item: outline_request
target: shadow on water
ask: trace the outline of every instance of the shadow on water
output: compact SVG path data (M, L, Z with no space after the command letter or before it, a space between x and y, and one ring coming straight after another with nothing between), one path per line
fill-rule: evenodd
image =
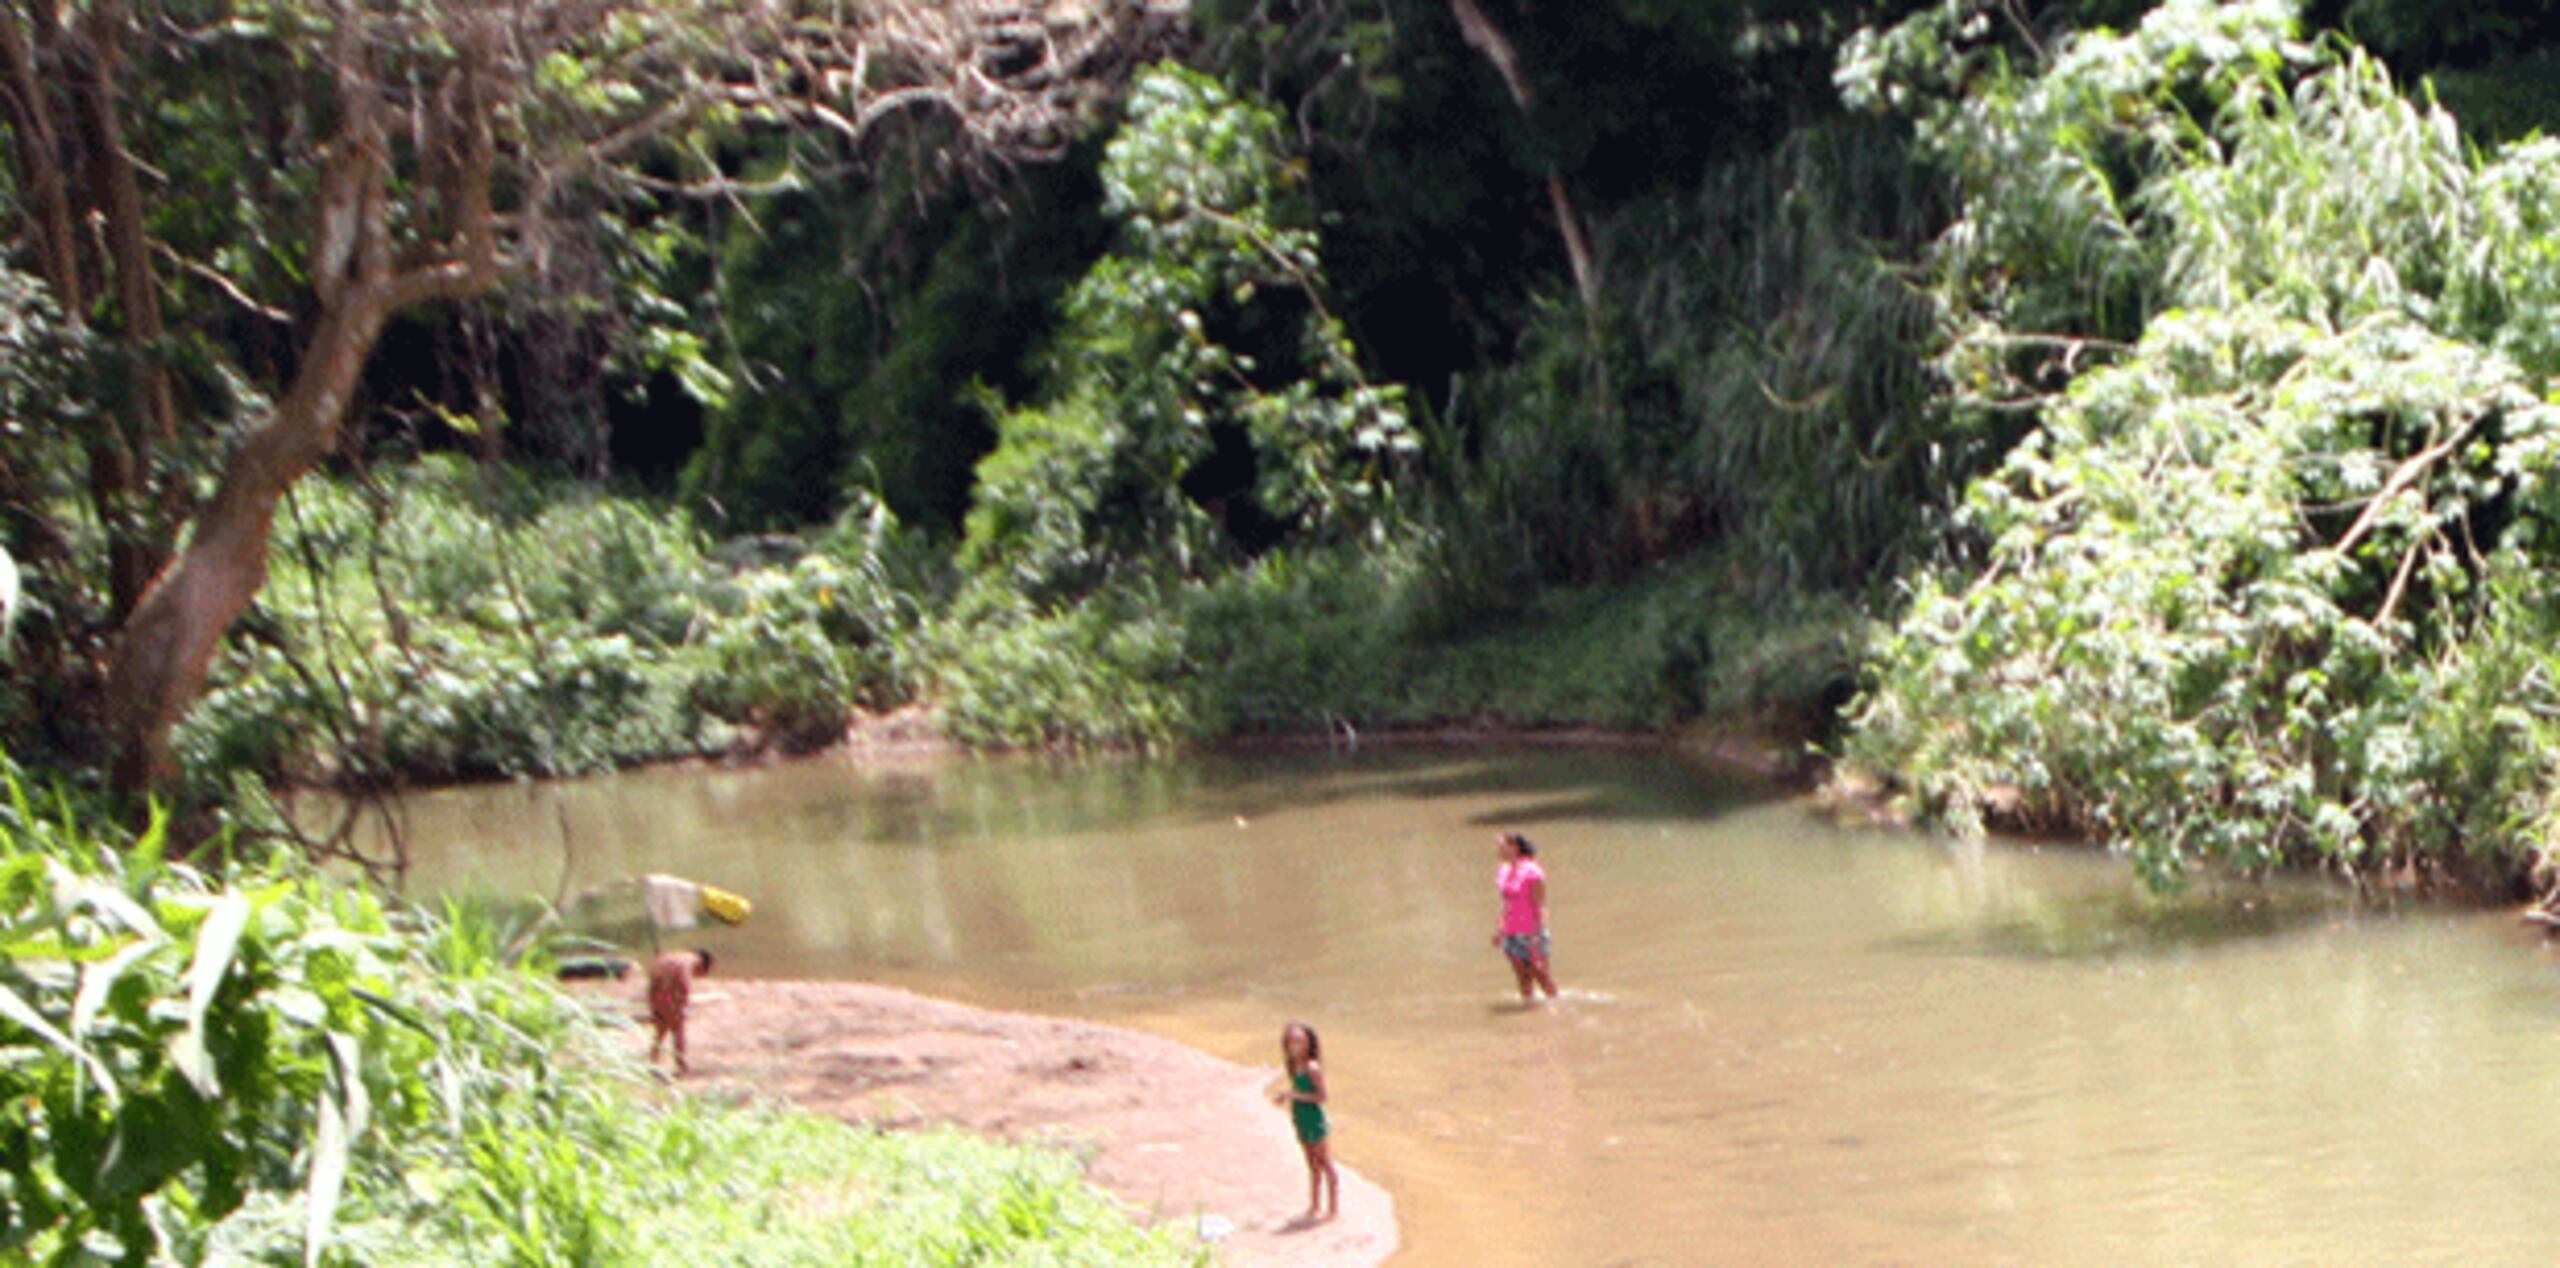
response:
M1586 823L1598 820L1636 818L1627 813L1628 808L1614 803L1599 793L1593 792L1552 798L1519 806L1508 806L1467 816L1466 822L1485 827L1519 828L1566 823Z
M1249 821L1328 805L1385 799L1415 801L1519 799L1525 809L1478 812L1468 822L1496 823L1623 819L1681 820L1757 800L1756 790L1717 779L1704 799L1696 783L1650 788L1631 785L1628 769L1661 765L1657 753L1638 759L1610 752L1564 753L1549 749L1420 744L1393 748L1200 754L1173 763L1120 754L982 761L962 759L950 766L857 776L858 797L834 785L810 788L798 809L810 833L937 849L955 844L1108 830L1131 822L1221 824L1238 817ZM786 769L768 776L768 786L789 780Z
M1369 783L1358 795L1418 800L1499 800L1505 804L1467 816L1471 823L1657 821L1701 823L1720 814L1787 797L1785 789L1737 779L1704 764L1691 764L1675 751L1655 748L1566 750L1496 747L1453 769L1449 762L1463 752L1447 748L1420 750L1414 755L1425 771Z
M1879 950L2063 962L2088 962L2177 955L2239 943L2268 940L2349 917L2368 916L2351 897L2306 886L2284 886L2158 897L2135 890L2077 895L2017 894L1971 923L1885 939L1876 944Z

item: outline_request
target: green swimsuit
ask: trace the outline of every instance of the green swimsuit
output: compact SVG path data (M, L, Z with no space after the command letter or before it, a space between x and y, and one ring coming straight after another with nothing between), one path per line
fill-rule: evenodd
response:
M1291 1112L1297 1138L1302 1144L1311 1145L1324 1141L1329 1133L1323 1104L1293 1099L1291 1105ZM1291 1077L1292 1087L1297 1093L1312 1095L1315 1091L1313 1080L1305 1073L1293 1073Z

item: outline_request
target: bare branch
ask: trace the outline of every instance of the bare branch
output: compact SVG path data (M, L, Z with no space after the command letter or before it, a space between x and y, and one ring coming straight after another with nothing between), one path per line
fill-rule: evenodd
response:
M207 264L185 257L166 243L154 240L152 246L159 255L183 271L204 281L222 295L249 313L267 320L290 325L292 316L281 309L262 303L242 290L233 279Z
M2443 440L2403 461L2386 479L2381 487L2366 504L2365 509L2329 552L2336 557L2345 557L2362 538L2378 524L2392 501L2437 462L2457 449L2470 435L2477 423L2475 419L2466 422Z

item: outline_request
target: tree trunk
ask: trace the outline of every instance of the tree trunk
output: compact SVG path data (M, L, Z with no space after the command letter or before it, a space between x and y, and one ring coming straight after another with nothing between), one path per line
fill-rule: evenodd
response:
M458 111L448 203L452 232L433 262L400 269L394 260L387 143L353 26L341 23L337 53L343 113L322 174L312 259L322 314L290 386L266 422L249 434L225 462L215 492L196 514L187 547L152 583L123 627L107 678L107 715L117 748L113 780L132 799L167 788L174 774L168 738L203 686L222 639L265 584L273 514L288 489L333 449L367 360L391 316L421 303L485 295L501 274L491 193L494 165L488 106L476 81L486 44L474 40L459 79L447 86Z
M1450 9L1465 42L1479 52L1494 67L1524 120L1531 115L1534 95L1523 74L1515 48L1473 0L1450 0ZM1597 269L1587 236L1568 189L1559 173L1550 168L1547 174L1547 192L1580 299L1587 313L1596 312L1599 299Z
M177 413L160 346L165 336L157 268L147 239L141 193L119 112L116 78L121 62L122 17L117 5L101 3L91 14L78 50L82 64L72 86L73 111L80 123L107 265L111 268L130 380L116 455L98 466L99 509L109 536L111 620L128 616L166 560L182 485L162 471L162 457L177 441Z
M73 227L77 219L43 77L37 69L37 53L13 8L0 7L0 117L5 117L11 131L19 182L17 191L24 208L36 271L65 323L78 325L87 306ZM32 511L27 482L17 465L0 456L0 506ZM40 568L59 564L68 557L56 532L38 531L26 539L28 562Z
M108 715L119 745L114 779L119 789L137 796L166 786L173 772L168 749L169 734L201 689L223 635L252 602L266 580L268 540L274 512L287 489L335 446L341 421L366 361L391 312L389 298L374 287L349 294L322 318L291 387L266 422L249 435L226 462L217 491L197 514L189 546L146 592L127 623L109 671Z
M12 10L0 9L0 72L6 72L5 91L0 91L0 107L5 107L12 130L22 184L19 193L28 205L38 271L68 320L78 321L87 306L79 269L70 184L62 168L59 141L35 50Z
M120 621L130 612L165 559L182 485L161 477L155 456L175 443L178 424L175 400L160 354L165 335L156 262L149 247L140 185L120 117L118 88L124 16L116 3L98 3L70 30L39 0L32 40L15 11L0 11L0 101L11 126L37 268L69 325L86 328L92 316L80 226L94 225L104 258L95 261L95 273L112 278L132 394L108 420L94 425L87 438L90 494L108 534L111 615ZM75 143L86 181L77 181L65 159L65 142Z

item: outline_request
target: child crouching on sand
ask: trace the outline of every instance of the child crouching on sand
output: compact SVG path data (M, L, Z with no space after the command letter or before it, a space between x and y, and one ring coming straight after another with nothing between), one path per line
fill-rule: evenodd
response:
M1338 1176L1329 1154L1329 1129L1325 1110L1326 1090L1320 1063L1320 1039L1309 1025L1293 1021L1285 1025L1282 1040L1290 1087L1273 1095L1274 1103L1287 1105L1310 1172L1310 1205L1303 1218L1309 1221L1333 1218L1338 1212Z

